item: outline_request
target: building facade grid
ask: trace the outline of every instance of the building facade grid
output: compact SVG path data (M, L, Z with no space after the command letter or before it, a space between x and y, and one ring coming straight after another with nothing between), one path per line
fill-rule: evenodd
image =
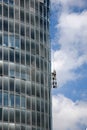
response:
M50 53L49 30L49 0L0 0L0 130L51 130L51 108L50 79Z

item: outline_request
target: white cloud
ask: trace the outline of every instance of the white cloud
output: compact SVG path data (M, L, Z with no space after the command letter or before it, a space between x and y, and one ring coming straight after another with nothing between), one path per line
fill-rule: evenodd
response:
M55 0L54 2L52 1L54 3L56 4L56 1L58 5L60 2L63 6L64 10L61 11L61 15L57 18L58 23L56 25L56 34L54 39L52 39L53 45L55 42L56 46L60 45L60 49L55 51L54 52L54 63L53 65L54 67L57 71L57 78L59 86L65 85L64 84L71 80L76 80L78 78L82 76L78 73L75 73L75 70L81 67L85 64L87 64L87 12L85 9L83 12L77 13L76 11L76 13L72 11L70 12L69 8L70 8L72 3L73 7L75 5L79 7L82 6L82 7L85 6L85 0L79 0L79 2L76 2L76 0L71 0L71 4L69 1L70 0L58 0L60 1ZM66 5L68 8L67 12L65 8ZM68 4L66 3L69 2Z
M52 111L53 115L53 130L82 130L81 127L82 125L84 128L87 127L87 103L85 102L80 101L74 102L71 100L61 95L57 95L59 96L53 96L52 100L52 104L53 108L52 107L53 113Z

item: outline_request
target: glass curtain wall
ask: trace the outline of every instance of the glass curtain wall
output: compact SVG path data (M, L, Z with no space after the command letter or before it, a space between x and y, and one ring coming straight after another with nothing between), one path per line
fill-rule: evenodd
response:
M50 53L49 30L49 0L0 0L0 130L51 130L51 101L50 86L51 88L50 81L50 73L51 75L50 68Z

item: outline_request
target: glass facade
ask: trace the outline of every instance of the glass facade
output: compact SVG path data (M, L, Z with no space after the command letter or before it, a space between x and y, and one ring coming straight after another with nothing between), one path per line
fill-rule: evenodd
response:
M49 0L0 0L0 130L51 130L51 98L50 89L51 85L50 84L51 80L50 79L51 75L50 68L50 53L49 30Z

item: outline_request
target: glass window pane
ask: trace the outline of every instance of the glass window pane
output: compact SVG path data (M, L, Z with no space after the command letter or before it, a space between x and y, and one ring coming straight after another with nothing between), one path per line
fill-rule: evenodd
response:
M0 15L2 15L2 5L0 3Z
M21 123L25 123L25 111L21 111Z
M2 75L2 63L0 63L0 75Z
M30 109L31 107L31 105L30 100L32 99L28 98L27 99L27 109Z
M19 49L20 47L20 41L19 36L16 36L15 39L15 45L16 49Z
M0 30L2 30L2 20L0 18Z
M25 108L25 97L21 97L21 107L24 108Z
M6 17L8 17L8 7L5 5L3 5L3 15Z
M0 60L2 60L2 48L0 48Z
M17 95L15 96L16 100L15 98L15 103L16 107L20 107L20 96Z
M10 97L9 101L9 105L12 107L14 107L14 95L12 94L10 94L9 99Z
M19 24L17 23L15 23L15 33L18 34L19 34Z
M2 121L2 108L0 108L0 121Z
M10 91L13 91L14 93L14 79L10 79L9 87Z
M14 35L9 35L9 46L13 48L14 48Z
M13 7L9 7L9 16L10 18L14 18L14 11ZM12 0L10 0L10 1L11 1Z
M9 114L9 118L10 122L14 122L14 109L10 109Z
M31 120L31 116L30 112L25 113L28 115L26 115L27 117L27 125L30 125Z
M4 44L2 45L7 46L8 46L8 34L4 34Z
M13 22L9 22L9 32L12 32L13 34L14 30L14 23Z
M3 25L3 27L4 31L8 31L8 21L4 20Z
M7 61L8 61L8 49L3 48L3 56L4 54L3 59Z
M2 92L0 92L0 105L2 105Z
M16 110L15 113L15 120L18 124L20 121L20 111Z
M10 77L14 77L15 75L15 65L14 64L10 64L10 68L9 75Z
M15 85L15 89L16 93L19 93L20 95L20 80L16 80Z
M4 106L8 106L8 93L4 93Z
M3 112L3 119L4 121L8 121L8 111L9 113L8 109L4 109Z
M4 70L4 75L8 75L8 64L5 64L4 62L4 68L3 66Z
M20 63L20 53L16 51L15 52L15 61L16 63Z
M3 81L4 90L8 90L8 78L4 78Z
M2 34L0 32L0 45L2 45Z
M11 62L14 62L14 51L12 50L10 50L10 54L9 52L10 55L9 58Z

